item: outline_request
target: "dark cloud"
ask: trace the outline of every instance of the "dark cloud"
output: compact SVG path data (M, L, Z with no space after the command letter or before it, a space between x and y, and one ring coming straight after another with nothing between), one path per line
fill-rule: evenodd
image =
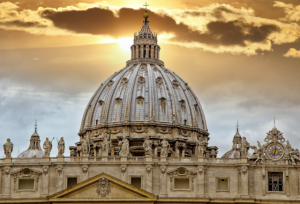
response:
M1 25L9 26L13 26L26 28L33 27L42 28L46 28L47 26L41 24L40 22L36 21L28 22L17 20L12 20L14 21L1 22Z
M176 37L172 40L183 42L199 42L211 45L237 45L244 46L246 41L255 42L264 42L272 32L279 32L280 28L275 25L270 25L266 24L256 25L253 23L249 23L242 19L238 19L234 21L215 21L207 24L208 32L204 33L194 30L182 23L177 24L173 18L165 15L158 15L150 11L149 11L152 30L159 33L166 32L170 32L175 33ZM138 31L141 27L141 22L143 10L136 10L128 8L122 8L119 12L119 17L114 16L112 11L98 8L93 8L85 10L62 11L58 12L50 9L44 10L41 14L42 17L49 19L53 22L56 27L73 31L77 33L87 33L95 35L110 35L116 37L122 37L132 35L132 30ZM224 7L223 6L214 12L233 12Z

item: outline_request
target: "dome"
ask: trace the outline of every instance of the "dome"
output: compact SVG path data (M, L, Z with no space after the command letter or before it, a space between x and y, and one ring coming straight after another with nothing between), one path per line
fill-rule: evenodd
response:
M83 155L81 144L85 145L90 144L90 156L101 155L101 146L106 139L106 134L109 133L109 140L113 146L109 153L104 153L109 155L119 154L120 150L118 148L120 142L125 138L130 140L130 155L135 156L141 156L145 155L143 144L145 138L149 138L156 147L154 155L159 155L161 150L160 143L163 139L167 139L174 150L170 150L169 155L186 157L190 157L196 154L196 149L200 147L204 148L206 158L215 158L217 147L208 147L209 135L203 110L197 97L185 80L164 66L164 62L160 58L160 47L157 43L157 34L153 33L149 26L149 22L146 17L140 31L134 34L134 40L131 48L131 59L126 62L126 66L111 76L99 87L90 100L83 115L79 132L80 140L72 150L78 155Z
M30 144L28 149L19 154L17 158L42 158L44 155L44 153L40 146L40 138L37 132L37 127L35 127L35 130L30 139Z

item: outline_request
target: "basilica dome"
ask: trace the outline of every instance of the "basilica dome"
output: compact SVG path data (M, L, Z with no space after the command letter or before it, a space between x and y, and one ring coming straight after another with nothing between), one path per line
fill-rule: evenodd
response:
M186 148L190 155L194 154L195 146L186 147L186 142L195 144L201 136L206 145L209 138L205 117L199 100L186 81L164 66L164 62L160 58L160 47L157 43L157 34L152 32L149 26L148 15L143 15L145 19L142 27L139 33L134 33L133 45L130 47L131 51L131 59L127 61L125 67L111 76L99 87L90 100L83 115L80 130L78 134L81 138L90 138L96 142L102 138L104 133L111 133L113 142L125 136L130 138L138 144L137 140L140 138L142 143L144 137L157 138L155 139L165 138ZM208 155L210 150L206 150ZM141 148L139 147L130 147L133 148ZM78 142L77 146L81 146Z

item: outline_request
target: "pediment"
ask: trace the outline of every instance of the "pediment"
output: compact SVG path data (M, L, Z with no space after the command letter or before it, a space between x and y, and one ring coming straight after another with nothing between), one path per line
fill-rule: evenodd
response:
M48 197L50 201L77 201L79 202L87 199L92 200L114 200L141 201L145 201L156 200L156 196L152 194L141 189L135 187L114 177L104 173L103 173L82 182L70 188L63 190Z

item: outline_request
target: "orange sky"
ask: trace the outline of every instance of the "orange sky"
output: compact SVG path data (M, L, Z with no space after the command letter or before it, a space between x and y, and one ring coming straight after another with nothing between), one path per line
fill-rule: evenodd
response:
M161 59L165 62L165 66L179 75L189 84L197 95L204 109L210 134L209 145L219 147L219 157L231 148L236 122L239 118L241 136L246 136L251 145L256 145L257 140L262 141L266 134L273 126L273 119L276 115L277 126L288 140L294 142L294 147L299 148L300 97L299 93L300 85L299 79L300 73L300 4L295 0L285 1L253 0L231 1L227 0L219 1L194 1L190 0L160 1L151 0L149 10L150 30L158 33L161 49ZM42 142L47 137L65 137L66 146L70 146L79 140L77 135L83 112L88 101L98 86L111 75L125 66L125 62L130 58L130 48L134 33L139 31L142 25L143 1L82 1L68 0L64 1L52 0L42 1L24 0L22 1L0 1L0 128L2 135L11 138L15 146L13 156L26 149L29 144L29 139L34 130L34 121L38 118L38 129ZM56 156L56 148L53 148L52 156Z

